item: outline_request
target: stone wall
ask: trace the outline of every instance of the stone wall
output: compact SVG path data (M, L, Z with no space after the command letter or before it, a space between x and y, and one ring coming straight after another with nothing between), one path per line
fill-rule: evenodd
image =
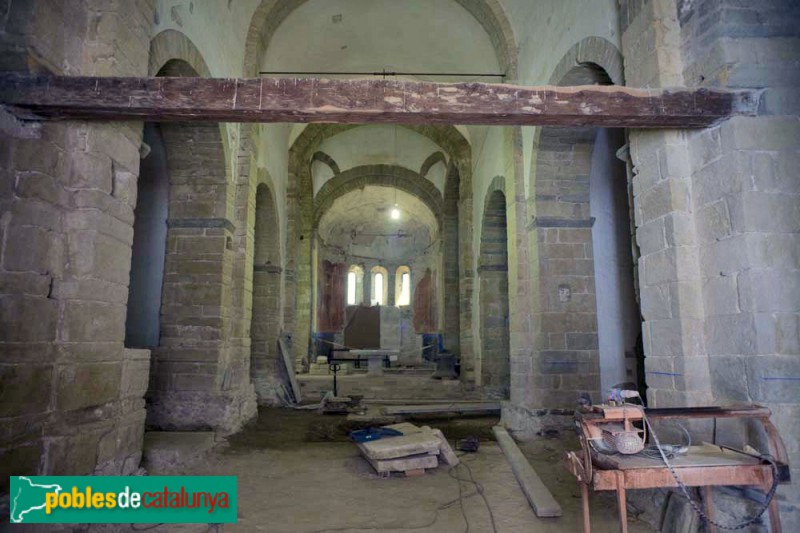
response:
M14 139L3 133L0 142L0 234L0 379L4 388L0 404L0 468L4 488L10 474L130 474L139 467L145 414L143 397L147 384L149 351L124 349L126 303L142 128L140 123L90 124L73 122L44 124L41 139ZM111 3L103 1L65 2L14 0L3 3L0 21L0 56L3 70L44 70L59 74L147 76L149 40L153 19L153 2L146 0Z
M797 442L799 411L797 389L799 369L798 322L800 280L797 274L800 223L796 166L800 136L796 87L798 78L798 6L795 2L781 1L747 4L726 0L693 2L654 0L647 2L621 2L626 77L630 85L647 86L701 85L763 88L758 117L738 117L702 131L631 132L637 240L643 253L639 263L649 401L656 406L700 405L713 403L756 402L769 405L787 446L795 477L800 453ZM786 486L778 492L784 528L797 529L799 491ZM729 422L718 429L717 440L736 445L761 443L761 436Z

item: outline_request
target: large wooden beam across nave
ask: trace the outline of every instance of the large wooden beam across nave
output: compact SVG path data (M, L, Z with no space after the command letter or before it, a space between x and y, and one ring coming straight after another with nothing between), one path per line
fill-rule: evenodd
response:
M639 89L619 86L531 87L498 84L466 83L453 84L372 79L263 78L235 79L189 77L183 78L51 77L0 73L0 102L21 118L112 120L248 122L448 124L591 126L642 128L689 128L706 127L736 114L755 114L758 100L755 92L702 89Z

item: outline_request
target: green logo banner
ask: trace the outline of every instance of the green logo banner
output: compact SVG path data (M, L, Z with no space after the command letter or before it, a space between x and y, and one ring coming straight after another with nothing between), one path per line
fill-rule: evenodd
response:
M235 523L237 516L237 479L232 476L11 476L10 481L10 522L15 523Z

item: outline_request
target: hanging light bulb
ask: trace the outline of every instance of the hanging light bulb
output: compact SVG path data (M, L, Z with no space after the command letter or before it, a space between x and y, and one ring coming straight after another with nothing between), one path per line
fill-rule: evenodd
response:
M400 218L400 212L399 208L397 204L395 204L391 210L390 214L392 219L397 220Z

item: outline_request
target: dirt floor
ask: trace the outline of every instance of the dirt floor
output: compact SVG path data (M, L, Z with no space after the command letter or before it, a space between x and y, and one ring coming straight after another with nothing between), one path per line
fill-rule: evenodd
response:
M462 465L453 469L442 466L419 477L379 478L346 436L354 428L344 417L283 409L262 409L258 418L243 431L229 439L229 445L182 474L238 476L239 522L225 527L225 531L284 533L381 532L571 532L580 530L580 497L574 479L562 468L563 449L574 448L576 443L568 438L543 439L521 444L522 449L564 510L564 516L556 519L539 519L533 513L499 447L492 440L491 427L499 421L496 417L442 419L417 422L440 428L451 442L469 435L478 435L482 445L477 453L462 455ZM618 531L616 505L611 493L593 496L592 505L593 532ZM630 532L651 531L644 523L631 520Z

